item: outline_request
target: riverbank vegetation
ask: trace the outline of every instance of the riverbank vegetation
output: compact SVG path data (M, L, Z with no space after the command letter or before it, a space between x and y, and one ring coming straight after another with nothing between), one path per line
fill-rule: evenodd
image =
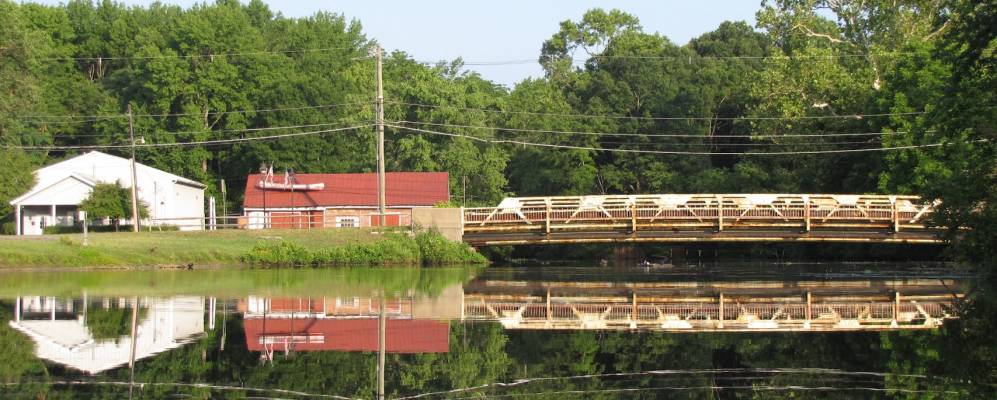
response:
M423 64L400 50L386 56L384 68L385 115L389 125L385 152L389 171L449 171L452 193L461 193L461 203L494 205L505 195L763 192L920 194L944 204L936 222L949 228L963 258L993 260L997 251L997 147L993 106L997 97L992 3L973 0L837 2L814 0L769 0L761 5L754 25L728 21L682 45L643 28L638 17L616 10L592 10L570 21L551 21L551 35L537 56L545 74L506 88L469 71L460 60ZM188 8L159 3L142 8L111 2L73 1L54 6L0 0L0 92L19 94L0 98L0 144L11 146L105 146L126 142L126 104L134 109L136 130L149 144L187 142L295 133L295 137L217 145L138 148L139 161L207 184L207 195L220 198L219 179L227 179L229 189L242 187L245 174L267 161L300 172L360 172L375 166L372 137L374 70L368 51L377 41L365 35L360 21L328 12L298 19L278 15L261 2L221 0ZM74 155L85 148L5 149L0 154L0 214L10 213L9 200L31 187L23 172ZM243 194L237 189L227 191L228 210L236 210ZM313 130L356 127L333 135L306 134Z
M321 257L322 264L384 265L388 264L421 265L424 259L420 249L426 247L427 255L426 264L438 265L465 262L482 262L483 258L462 243L449 242L434 232L426 232L410 236L403 232L380 232L369 229L299 229L295 230L234 230L171 232L147 232L93 233L88 235L86 246L82 234L52 235L30 238L0 238L0 268L75 267L120 267L151 266L185 268L191 263L195 269L210 265L236 265L245 261L261 264L297 264L309 264ZM442 256L432 255L441 250L428 245L420 245L423 240L438 244L442 240Z
M383 291L389 293L410 293L416 295L436 295L447 287L461 284L471 279L480 267L467 265L437 268L385 268L355 267L312 269L241 269L231 268L183 270L152 269L83 271L77 270L4 272L0 284L0 298L11 298L28 293L44 293L52 296L75 297L86 293L91 296L130 297L137 294L162 297L181 295L211 296L237 298L249 296L304 297L345 297L366 296Z
M366 266L385 265L410 265L433 266L474 263L481 264L489 262L486 258L463 243L450 241L435 231L425 231L410 235L395 233L388 233L380 240L363 243L351 243L341 246L328 247L311 250L292 241L285 240L260 242L239 259L248 264L277 267L284 266L315 266L338 265Z

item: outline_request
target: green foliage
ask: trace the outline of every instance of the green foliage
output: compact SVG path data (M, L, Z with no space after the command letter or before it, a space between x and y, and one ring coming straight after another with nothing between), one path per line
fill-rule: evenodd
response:
M249 252L242 256L242 261L247 263L258 264L283 265L306 265L311 263L313 258L311 254L303 246L287 241L280 240L276 241L271 241L261 242L254 246Z
M129 336L131 328L132 309L113 307L108 308L98 307L92 307L88 309L86 325L94 339L98 341L105 340L116 340L124 336ZM138 321L141 323L147 313L147 309L140 308L138 312Z
M418 247L421 257L423 263L429 265L442 265L468 263L486 263L487 259L483 256L475 251L470 247L463 243L451 241L442 236L439 232L432 230L419 232L415 236L415 241Z
M399 51L385 57L384 74L387 121L413 121L418 127L491 140L542 143L565 148L489 144L469 139L387 128L386 152L389 170L449 171L450 193L464 205L493 205L508 195L550 195L703 192L913 192L946 201L939 223L951 227L953 240L961 226L974 228L963 242L974 248L987 247L991 232L994 145L979 141L993 137L993 42L991 2L770 0L762 2L754 28L743 22L726 22L683 45L642 29L638 17L619 10L594 9L556 25L538 55L546 76L505 88L466 70L460 59L428 66ZM367 54L370 44L359 23L330 12L292 19L273 12L260 2L221 1L185 9L175 6L128 7L120 3L75 1L55 6L0 1L0 92L19 94L0 98L0 145L98 145L126 143L126 121L116 117L63 125L25 115L120 115L128 103L139 116L134 125L151 144L237 137L246 129L322 124L337 126L369 125L374 78ZM229 147L168 147L140 149L141 162L209 184L207 195L218 195L215 183L223 177L238 189L239 171L252 171L264 161L304 173L371 172L375 166L373 130L366 127L333 135L306 135L282 140L238 143ZM0 216L9 212L7 202L31 186L28 170L73 152L26 153L5 149L0 157L0 198ZM950 147L807 155L814 150L913 146L952 141ZM788 136L793 134L882 132L896 132L882 137ZM746 156L745 152L804 152L800 154ZM237 204L243 195L235 188L225 201ZM923 112L927 114L874 117L869 114ZM646 149L699 154L645 154Z
M86 211L89 220L110 219L117 232L119 227L120 219L131 218L131 193L130 189L122 187L119 181L112 184L97 183L94 187L88 197L81 202L79 206L81 210ZM146 205L141 201L139 201L138 208L139 218L145 218L149 215Z
M34 356L34 343L26 336L16 331L6 322L12 320L13 302L1 301L0 306L0 328L0 351L3 355L4 362L0 363L0 383L15 383L25 381L30 381L32 376L46 375L46 369L44 363ZM4 392L0 388L0 393Z
M449 241L436 231L418 232L414 237L397 233L387 233L383 239L367 243L351 243L339 246L326 246L311 250L289 241L281 240L260 242L240 258L242 262L259 265L272 266L308 266L337 265L367 266L388 265L422 265L433 266L476 263L487 263L486 259L463 243Z
M0 152L0 182L5 183L0 186L0 218L12 213L12 207L10 201L31 189L35 182L34 174L29 171L35 170L35 164L23 151L14 149L5 149ZM0 134L0 144L5 144L4 136ZM0 126L0 132L4 131Z

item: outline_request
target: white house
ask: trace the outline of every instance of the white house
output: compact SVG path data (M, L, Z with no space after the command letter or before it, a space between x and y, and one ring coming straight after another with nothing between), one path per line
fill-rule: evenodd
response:
M11 201L15 209L16 231L18 235L41 235L45 226L60 225L69 226L77 223L78 205L87 198L96 184L118 182L125 187L132 187L131 163L128 159L94 151L35 170L36 185L25 194ZM147 205L150 219L145 224L177 225L186 230L201 229L204 219L204 185L191 180L140 164L136 164L137 190L138 198Z

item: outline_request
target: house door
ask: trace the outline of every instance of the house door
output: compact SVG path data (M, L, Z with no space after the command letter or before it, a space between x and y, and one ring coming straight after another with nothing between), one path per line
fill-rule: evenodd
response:
M37 214L33 215L22 215L22 227L24 235L43 235L43 228L49 224L50 216Z

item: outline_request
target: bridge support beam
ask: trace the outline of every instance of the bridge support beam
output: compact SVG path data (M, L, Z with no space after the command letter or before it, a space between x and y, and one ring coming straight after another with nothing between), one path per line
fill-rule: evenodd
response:
M718 313L719 321L717 325L717 327L722 329L724 327L724 323L723 322L725 317L724 308L724 297L723 293L719 293L719 299L718 304L719 302Z
M811 204L809 196L803 196L804 204L804 218L805 232L811 232Z
M718 231L722 232L723 230L723 197L721 196L717 196L717 200L718 202L717 206L718 224Z

